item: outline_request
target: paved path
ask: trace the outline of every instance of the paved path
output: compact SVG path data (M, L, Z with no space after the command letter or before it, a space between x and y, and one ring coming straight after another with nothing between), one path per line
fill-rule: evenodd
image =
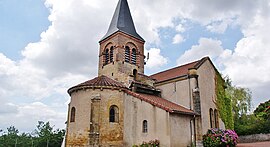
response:
M262 142L250 143L241 143L236 146L239 147L270 147L270 141L266 142Z

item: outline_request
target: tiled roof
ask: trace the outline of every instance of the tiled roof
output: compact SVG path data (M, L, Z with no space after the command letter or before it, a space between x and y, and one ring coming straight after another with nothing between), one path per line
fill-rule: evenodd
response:
M190 63L180 66L164 71L160 72L150 76L152 78L156 80L157 80L157 82L163 81L175 78L183 75L187 75L188 73L188 69L193 68L194 68L194 66L200 61L197 61Z
M102 76L97 77L93 79L89 80L75 86L70 88L68 91L69 95L70 94L74 91L82 88L116 88L120 89L123 88L127 88L126 86L121 83L106 76L102 75Z
M183 76L188 74L188 70L191 68L197 68L200 64L201 66L201 63L207 59L208 59L210 58L206 57L196 61L189 63L185 64L174 68L163 71L152 75L150 77L154 79L158 82L165 81L171 79L177 78L178 77Z
M126 86L121 83L110 78L106 76L102 75L103 76L100 76L82 83L70 88L68 91L69 94L77 90L91 88L104 88L121 89L126 93L144 101L158 107L167 111L171 113L178 113L182 114L195 115L195 113L193 111L186 108L182 106L176 104L167 100L153 95L149 95L145 94L137 93L130 91Z
M124 90L124 92L137 98L153 105L167 111L171 113L176 113L190 115L195 115L197 114L193 111L184 107L169 101L163 98L157 96L144 94L138 93L133 92L128 90Z

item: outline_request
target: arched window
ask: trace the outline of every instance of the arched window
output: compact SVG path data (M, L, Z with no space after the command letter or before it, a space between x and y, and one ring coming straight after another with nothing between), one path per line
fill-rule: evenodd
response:
M143 133L147 133L148 131L148 127L147 120L144 120L142 126L142 131Z
M132 50L131 59L131 63L135 65L136 65L136 49L134 47Z
M72 107L71 109L70 122L75 122L75 115L76 111L75 107Z
M217 109L214 110L215 124L215 128L219 128L219 118Z
M105 52L105 65L109 63L109 49L106 49Z
M125 62L128 62L129 64L130 60L130 49L127 45L125 48Z
M119 120L119 110L117 106L114 105L110 107L109 114L109 122L118 122Z
M113 62L113 45L110 49L110 62Z
M211 107L209 111L210 121L210 127L213 128L214 126L214 124L213 121L214 123L213 118L214 120L213 110Z

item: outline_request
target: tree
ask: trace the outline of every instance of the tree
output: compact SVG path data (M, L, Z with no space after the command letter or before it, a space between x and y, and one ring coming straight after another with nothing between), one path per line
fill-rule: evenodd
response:
M60 147L62 142L65 132L66 131L57 129L58 130L53 130L53 127L49 125L51 124L48 122L39 121L37 126L37 130L36 128L35 133L38 137L37 142L37 146L42 147Z
M253 113L253 114L246 115L248 114L241 114L240 117L235 120L235 131L240 135L247 135L265 133L270 133L270 121L269 117L270 117L268 108L270 104L270 99L268 102L262 103L257 107Z
M11 126L7 128L7 132L2 133L4 134L0 137L0 147L4 147L15 146L17 144L18 138L18 133L19 133L18 129L17 129L13 126Z
M258 118L266 120L270 120L270 100L269 100L265 102L260 104L254 111L254 113Z
M228 97L231 99L232 103L232 109L234 117L234 120L237 120L241 115L246 114L244 115L248 114L249 111L250 113L251 105L251 99L252 99L251 95L251 91L247 88L238 87L233 85L232 84L231 79L228 77L225 78L226 85L227 87L225 91L226 95L226 97Z
M17 136L19 132L18 129L17 129L13 126L9 126L11 127L7 128L8 132L7 133L8 135Z
M25 133L19 134L19 131L13 126L8 127L6 132L5 130L2 135L0 137L0 147L15 147L13 146L22 147L60 147L62 142L65 131L59 129L55 130L51 127L49 122L44 123L43 121L39 121L37 127L37 128L32 135L28 133Z

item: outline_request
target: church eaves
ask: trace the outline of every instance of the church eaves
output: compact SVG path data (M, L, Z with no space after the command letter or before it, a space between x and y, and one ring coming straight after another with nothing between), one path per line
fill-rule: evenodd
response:
M136 93L128 90L124 90L125 93L146 102L162 109L171 113L183 114L186 115L199 115L192 110L186 108L178 104L172 102L163 98L157 96L146 94L140 93Z
M127 0L119 0L118 4L115 11L112 19L108 30L106 34L100 41L100 42L104 40L112 35L117 32L122 32L132 36L144 42L144 40L136 31L132 17L130 11Z
M106 76L102 75L100 76L95 78L84 82L78 85L74 86L69 89L68 88L68 93L70 94L74 92L75 91L82 89L93 89L97 88L97 89L101 88L108 89L127 89L127 87L121 83L110 78Z

